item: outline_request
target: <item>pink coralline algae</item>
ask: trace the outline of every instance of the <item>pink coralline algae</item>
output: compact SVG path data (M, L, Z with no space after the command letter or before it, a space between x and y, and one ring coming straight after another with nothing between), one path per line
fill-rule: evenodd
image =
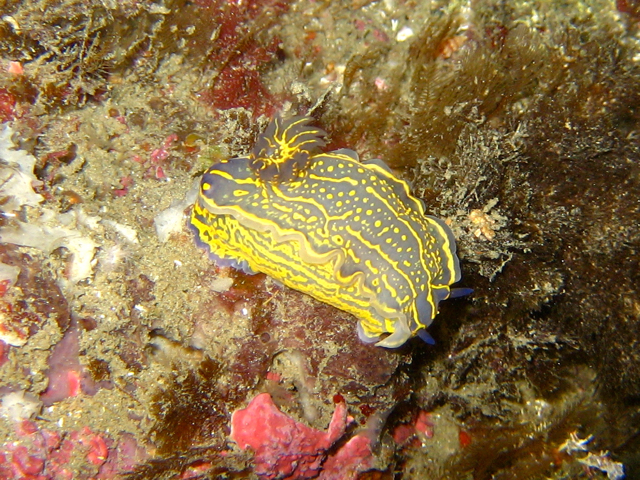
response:
M421 410L412 423L398 425L393 432L393 438L398 445L405 445L409 443L409 440L421 440L432 438L434 434L434 426L429 412Z
M370 469L373 465L373 456L371 448L371 439L365 434L359 434L352 438L333 455L329 457L323 465L322 471L317 480L347 480L357 478L357 474L363 471Z
M364 469L370 467L372 457L368 439L358 436L354 437L332 457L328 458L327 452L345 433L347 425L352 419L347 416L346 403L338 402L326 433L295 421L277 409L269 394L264 393L255 397L246 408L234 412L231 422L231 438L243 449L250 447L254 453L255 472L262 480L297 480L313 478L319 478L327 480L338 479L348 480Z
M24 480L31 479L35 480L108 479L122 478L123 473L132 469L134 465L146 459L146 453L129 434L122 433L116 443L106 434L91 431L88 426L78 431L60 433L41 428L34 422L22 421L16 425L17 441L0 445L0 478L10 480L16 479Z
M80 361L79 356L79 347L80 331L78 325L73 325L65 334L62 339L54 347L48 361L49 368L47 373L48 381L48 388L39 396L46 407L70 397L74 397L82 393L89 395L95 395L100 388L111 388L110 382L95 382Z

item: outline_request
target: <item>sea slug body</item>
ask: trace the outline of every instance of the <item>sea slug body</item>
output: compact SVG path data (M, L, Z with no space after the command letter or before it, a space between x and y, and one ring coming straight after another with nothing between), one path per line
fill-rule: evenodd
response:
M249 273L263 272L288 286L352 314L358 318L358 334L363 341L390 348L399 347L414 335L430 338L424 329L430 325L438 310L438 303L450 296L450 285L460 280L461 275L454 237L449 227L441 220L425 214L424 204L410 193L409 184L398 178L379 158L360 163L357 153L347 148L322 154L324 131L309 125L309 117L294 117L287 120L275 118L258 140L250 155L221 161L208 168L201 180L200 191L189 222L198 244L207 250L218 262L240 268Z

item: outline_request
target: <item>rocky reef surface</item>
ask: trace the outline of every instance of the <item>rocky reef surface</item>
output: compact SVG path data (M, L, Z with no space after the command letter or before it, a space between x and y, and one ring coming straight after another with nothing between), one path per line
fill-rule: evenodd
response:
M11 479L118 478L403 479L640 478L640 267L637 254L640 247L640 3L630 0L546 2L280 1L47 0L0 2L0 477ZM474 289L472 295L443 302L430 332L437 344L430 346L417 339L394 351L359 342L353 317L269 279L215 266L195 244L186 224L199 176L214 161L247 153L274 114L311 116L328 133L329 149L351 147L364 159L382 158L455 233L463 274L461 286Z

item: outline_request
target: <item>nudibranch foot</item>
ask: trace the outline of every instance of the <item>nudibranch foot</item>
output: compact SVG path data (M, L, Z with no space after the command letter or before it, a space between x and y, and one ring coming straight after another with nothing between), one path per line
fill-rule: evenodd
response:
M274 119L259 138L250 156L223 160L209 167L202 178L199 195L192 212L190 223L199 245L224 262L233 262L245 271L265 273L285 285L352 314L358 318L358 335L365 342L388 348L398 348L414 335L423 337L438 311L438 303L456 294L449 287L462 277L453 233L444 221L426 214L422 201L411 194L409 184L396 176L382 160L375 159L360 163L356 152L346 149L323 153L316 151L324 145L324 131L309 125L311 118L295 117L288 120Z
M458 287L460 288L453 288L450 290L450 294L449 298L457 298L469 295L473 293L473 289L471 288L464 288Z
M393 328L393 332L386 332L390 334L384 336L380 335L370 336L361 322L357 322L357 332L360 340L366 343L373 343L377 346L389 348L397 348L403 345L405 342L411 338L412 333L405 321L397 320Z
M433 337L423 328L422 328L417 331L417 335L426 343L430 345L434 345L435 341Z

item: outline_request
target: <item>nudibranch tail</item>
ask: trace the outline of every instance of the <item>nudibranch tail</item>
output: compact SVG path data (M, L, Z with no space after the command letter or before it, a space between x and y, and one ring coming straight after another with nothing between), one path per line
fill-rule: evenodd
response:
M275 119L260 137L251 155L221 161L211 166L202 177L199 196L193 209L190 223L199 244L207 249L213 257L251 272L262 272L290 287L352 314L358 318L358 334L363 341L387 348L397 348L414 336L429 340L426 330L437 314L439 302L457 294L449 288L461 277L455 242L451 229L444 221L426 214L422 201L412 195L408 183L398 177L380 160L360 162L355 151L345 149L324 153L314 151L325 144L323 130L307 125L312 120L303 116L287 120Z
M269 125L263 134L258 137L256 144L250 155L250 166L261 180L278 182L294 180L307 166L311 155L321 147L325 145L324 137L326 133L321 129L307 125L312 119L308 117L297 116L287 120L276 118Z

